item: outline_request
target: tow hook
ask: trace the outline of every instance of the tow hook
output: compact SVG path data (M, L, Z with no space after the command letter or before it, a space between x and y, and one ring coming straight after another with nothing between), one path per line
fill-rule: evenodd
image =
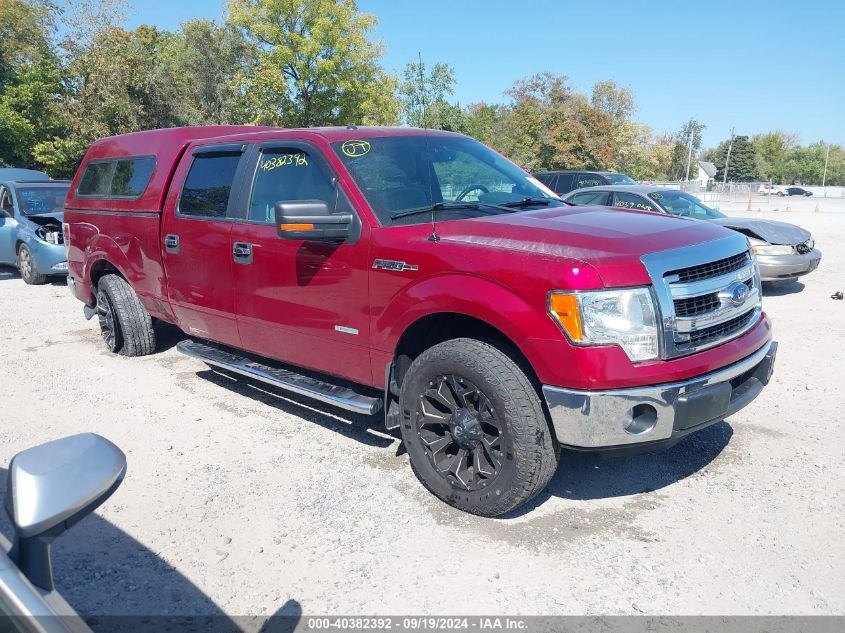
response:
M83 305L83 312L86 320L90 320L93 316L97 314L96 306L91 306L87 305Z

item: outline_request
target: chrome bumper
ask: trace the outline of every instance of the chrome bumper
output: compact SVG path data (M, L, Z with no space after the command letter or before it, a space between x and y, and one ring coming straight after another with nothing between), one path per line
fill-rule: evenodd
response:
M594 449L614 448L652 442L671 441L731 415L751 402L768 382L771 376L778 343L769 340L764 346L743 360L714 372L679 382L643 387L603 391L580 391L551 386L542 386L558 442L575 448Z

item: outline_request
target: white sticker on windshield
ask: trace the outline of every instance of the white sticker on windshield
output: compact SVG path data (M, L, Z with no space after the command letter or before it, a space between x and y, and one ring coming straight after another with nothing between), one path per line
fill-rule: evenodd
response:
M559 196L541 182L532 176L526 176L526 179L550 197L557 199L559 199Z

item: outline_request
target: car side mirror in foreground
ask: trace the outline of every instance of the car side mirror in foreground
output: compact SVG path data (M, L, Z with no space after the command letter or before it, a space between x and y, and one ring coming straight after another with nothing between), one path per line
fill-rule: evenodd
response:
M354 218L351 213L331 214L327 204L321 200L296 200L294 201L283 201L275 203L275 216L278 234L282 239L316 241L345 241L350 235Z
M10 464L4 507L11 518L15 533L14 543L8 556L33 584L51 592L53 587L50 547L54 540L98 507L118 488L126 473L126 457L118 447L101 436L91 433L84 433L49 442L23 451L14 456Z

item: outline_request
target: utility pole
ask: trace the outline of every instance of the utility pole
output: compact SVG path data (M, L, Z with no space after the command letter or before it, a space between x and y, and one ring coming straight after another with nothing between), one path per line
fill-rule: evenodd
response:
M686 173L686 181L689 182L690 169L691 163L691 156L692 152L693 136L694 129L691 124L689 137L688 142L688 159Z
M734 127L731 130L731 136L729 146L726 157L725 166L723 176L723 191L726 182L731 151L732 149L732 144L735 136L734 131Z
M826 174L828 166L829 156L831 146L829 142L827 145L826 155L823 174L822 187L825 187L826 178Z

